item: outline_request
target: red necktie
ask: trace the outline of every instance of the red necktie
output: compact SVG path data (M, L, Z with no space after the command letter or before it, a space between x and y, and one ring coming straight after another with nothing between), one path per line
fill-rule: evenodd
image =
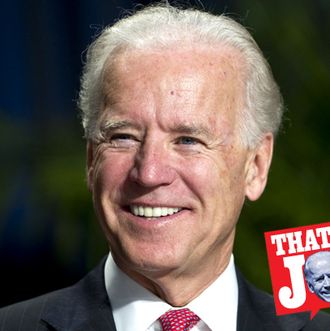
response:
M170 310L161 316L159 319L163 329L163 331L187 331L189 330L199 322L200 318L188 309L184 308L185 309L171 310Z

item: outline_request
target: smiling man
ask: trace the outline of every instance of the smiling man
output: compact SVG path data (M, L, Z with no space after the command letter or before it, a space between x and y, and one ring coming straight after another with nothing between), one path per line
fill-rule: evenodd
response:
M120 269L173 306L183 306L198 295L220 275L228 265L232 249L235 225L246 194L255 199L263 189L270 160L272 138L270 134L266 134L257 150L249 150L245 148L238 134L237 115L236 109L243 107L243 90L239 72L243 64L238 52L228 46L209 49L203 46L194 50L188 42L177 50L173 48L124 51L116 56L115 64L107 63L104 76L104 96L102 123L106 123L101 133L103 137L95 142L91 137L89 144L88 182L94 198L95 207L109 241L113 258ZM113 87L113 81L121 82ZM255 171L255 179L250 175Z
M306 261L304 269L305 278L308 286L309 290L316 295L321 299L327 302L330 302L330 251L320 251L320 252L310 255Z
M236 224L246 198L253 201L259 198L265 187L272 156L273 142L281 121L282 99L269 67L257 45L245 28L225 16L217 16L194 10L181 10L165 4L144 9L104 30L89 49L83 75L79 102L87 141L87 182L93 198L95 209L110 247L110 255L81 282L72 287L3 309L0 314L0 327L4 330L54 330L106 330L129 331L186 330L291 330L324 330L330 319L320 314L310 323L308 315L276 316L272 297L256 289L245 281L235 267L232 253Z

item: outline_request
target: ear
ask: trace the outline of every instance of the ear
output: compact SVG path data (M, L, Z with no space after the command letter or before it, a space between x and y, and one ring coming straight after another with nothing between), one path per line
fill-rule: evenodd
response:
M246 196L249 200L254 201L260 197L264 190L267 182L268 174L272 158L273 150L273 143L274 141L272 133L267 133L262 140L255 149L251 150L249 161L247 164L246 179L246 188L245 192Z
M86 159L87 185L90 192L92 192L93 187L94 175L94 144L90 141L87 142Z
M312 293L316 292L314 291L314 287L308 280L307 283L309 289L311 293Z

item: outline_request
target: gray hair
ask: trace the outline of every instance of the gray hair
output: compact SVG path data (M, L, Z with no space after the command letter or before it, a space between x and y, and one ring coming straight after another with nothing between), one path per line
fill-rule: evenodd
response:
M115 58L120 50L175 47L179 47L182 42L194 45L204 45L212 47L216 45L230 46L238 50L243 56L246 68L245 79L245 102L244 109L240 110L239 125L239 133L242 143L247 147L255 147L265 134L269 132L276 134L280 126L283 109L283 104L281 94L272 74L270 67L252 36L243 26L223 14L218 16L194 9L181 9L165 4L157 4L143 9L130 16L120 20L112 26L106 27L96 40L92 43L87 52L86 60L81 81L81 87L78 104L82 114L82 121L86 138L96 141L102 136L100 119L101 115L103 74L106 62Z
M304 267L304 274L306 279L308 283L311 283L310 279L312 275L311 266L312 265L325 259L327 259L330 263L330 251L320 251L318 252L313 254L309 256L306 260Z

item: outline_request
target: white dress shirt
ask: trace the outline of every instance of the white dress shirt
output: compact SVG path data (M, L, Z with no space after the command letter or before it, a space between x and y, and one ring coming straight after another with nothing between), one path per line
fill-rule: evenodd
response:
M174 308L146 289L133 280L118 268L110 253L105 264L105 285L112 306L114 319L117 331L161 331L162 329L158 318L167 311ZM186 306L181 308L188 308L193 312L202 319L190 330L195 331L235 331L236 327L238 298L238 288L233 256L231 256L229 264L222 274L207 288L197 297Z

